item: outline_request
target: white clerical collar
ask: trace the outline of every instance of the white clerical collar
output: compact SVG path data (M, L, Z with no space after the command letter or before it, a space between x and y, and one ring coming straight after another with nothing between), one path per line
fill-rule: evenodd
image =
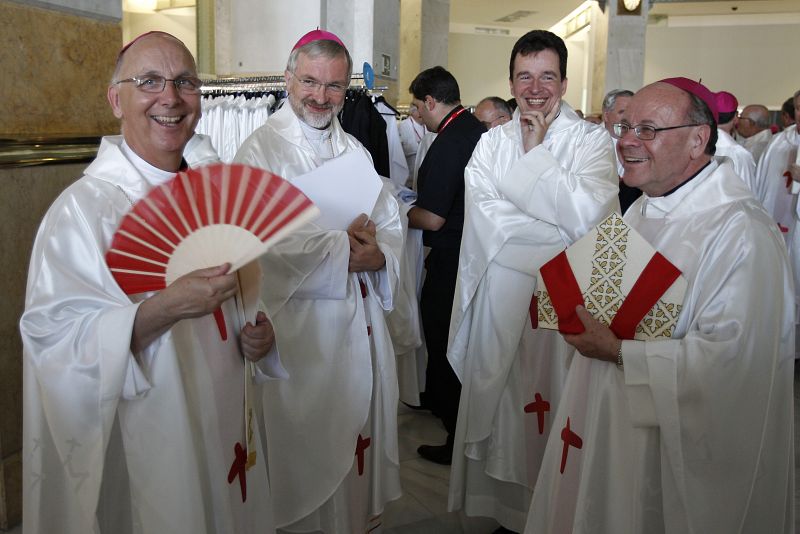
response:
M129 161L145 179L153 187L163 184L170 179L175 176L176 172L165 171L154 166L147 162L134 152L124 139L121 145L122 152Z
M321 130L313 127L307 124L298 118L302 130L306 138L314 150L318 157L324 160L335 157L332 139L332 126L330 125L326 128Z
M710 163L695 176L676 190L667 196L650 197L643 192L643 200L641 206L641 213L643 217L650 218L664 218L677 207L681 205L686 197L703 182L718 167L718 163L714 159Z

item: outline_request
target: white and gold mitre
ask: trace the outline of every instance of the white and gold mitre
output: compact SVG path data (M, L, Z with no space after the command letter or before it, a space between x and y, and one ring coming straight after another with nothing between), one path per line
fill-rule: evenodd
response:
M671 337L678 320L688 283L678 269L657 251L616 213L612 213L583 237L544 265L537 274L537 288L531 305L531 316L537 327L558 330L564 333L579 333L584 330L574 310L577 305L583 305L597 319L611 328L619 338L645 340Z

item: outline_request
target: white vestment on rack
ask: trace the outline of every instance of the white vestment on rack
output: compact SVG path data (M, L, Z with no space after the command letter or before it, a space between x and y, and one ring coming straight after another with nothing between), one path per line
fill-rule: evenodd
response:
M782 239L775 224L728 165L713 162L697 176L666 197L638 199L625 214L625 221L683 273L689 284L672 339L622 342L623 371L612 363L574 355L545 454L528 517L525 533L624 534L649 533L699 534L794 533L793 361L794 351L794 307L791 275Z
M379 112L386 123L386 132L389 155L390 173L389 179L398 186L405 186L409 172L398 128L398 123L395 111L384 102L378 101L375 105L376 110Z
M323 229L312 223L278 244L262 258L262 266L270 283L264 285L262 297L273 321L282 358L291 376L286 382L266 385L264 398L264 417L271 431L267 437L271 482L282 489L274 494L276 525L291 531L364 532L368 519L382 513L385 503L400 496L397 432L397 387L396 364L385 316L392 308L397 289L403 237L397 203L384 186L371 215L377 229L377 240L386 260L385 268L373 273L348 273L349 243L346 231ZM290 105L286 104L244 143L235 160L268 170L290 181L324 163L308 139ZM331 149L330 156L360 149L369 157L364 147L344 131L335 117L330 128L314 141L320 151Z
M720 158L725 157L731 160L735 173L746 183L755 197L757 194L757 185L755 179L755 173L756 165L752 155L749 151L739 144L724 130L718 129L718 137L716 145L715 157Z
M561 111L548 130L543 143L525 154L522 145L518 111L510 122L492 129L482 136L465 171L466 211L457 285L450 330L448 358L463 384L451 471L449 509L464 509L467 514L492 516L509 529L521 531L550 426L568 365L569 348L557 332L531 329L529 310L538 268L605 218L612 211L618 211L618 180L612 139L603 127L584 121L564 102ZM551 406L540 430L538 422L536 395Z
M269 116L276 101L274 94L268 94L264 96L249 98L243 95L207 96L201 100L202 108L202 116L196 128L197 134L205 134L211 138L211 142L222 161L227 163L231 162L241 144L258 128L263 125Z
M420 144L427 130L424 125L416 122L410 116L398 123L398 131L406 161L409 174L404 185L410 186L413 180L415 173L415 165L417 152Z
M37 235L30 266L25 311L19 324L24 344L23 517L25 534L117 534L166 532L187 534L260 533L274 531L265 452L257 435L257 464L246 472L247 499L244 503L238 478L228 483L237 441L244 444L243 387L244 366L236 334L223 341L212 315L180 321L136 356L129 350L137 307L146 295L125 296L106 266L105 255L122 217L153 187L170 179L174 174L156 169L131 153L118 136L103 138L98 155L83 177L66 189L48 210ZM275 351L258 365L268 375L285 376ZM237 331L233 300L222 306L229 334Z
M387 323L392 340L396 359L399 391L399 400L412 406L420 406L420 394L425 388L425 373L428 353L419 350L422 345L423 337L419 304L424 264L422 238L422 230L408 227L408 213L417 197L414 192L385 179L386 186L394 195L398 203L405 239L404 247L400 259L400 283L392 312L387 317Z

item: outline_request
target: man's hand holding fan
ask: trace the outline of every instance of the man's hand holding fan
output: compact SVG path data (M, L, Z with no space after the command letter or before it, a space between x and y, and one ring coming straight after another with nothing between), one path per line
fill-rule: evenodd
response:
M214 313L223 339L227 338L225 322L219 310L222 303L233 296L238 296L242 353L252 361L265 354L274 339L271 326L263 313L256 315L260 272L256 259L278 240L315 217L319 211L302 192L281 178L265 171L242 165L216 164L178 174L173 180L154 189L133 207L120 224L105 259L120 286L127 294L160 291L143 303L137 316L132 345L135 350L145 347L179 320Z

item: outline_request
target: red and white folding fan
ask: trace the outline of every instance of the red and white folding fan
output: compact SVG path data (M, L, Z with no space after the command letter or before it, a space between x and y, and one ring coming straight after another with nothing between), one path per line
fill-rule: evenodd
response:
M180 173L173 179L152 190L123 218L106 255L106 261L116 280L125 293L134 294L163 289L181 276L195 270L230 263L232 272L247 264L265 252L275 242L318 215L319 211L301 191L283 179L266 171L242 165L214 164ZM219 311L214 314L223 339L228 338L221 315Z
M244 165L213 164L179 173L174 179L154 189L136 204L123 219L106 254L106 262L120 286L128 295L162 289L183 275L197 269L210 267L230 262L232 272L255 259L288 233L317 216L318 210L300 190L274 174Z

